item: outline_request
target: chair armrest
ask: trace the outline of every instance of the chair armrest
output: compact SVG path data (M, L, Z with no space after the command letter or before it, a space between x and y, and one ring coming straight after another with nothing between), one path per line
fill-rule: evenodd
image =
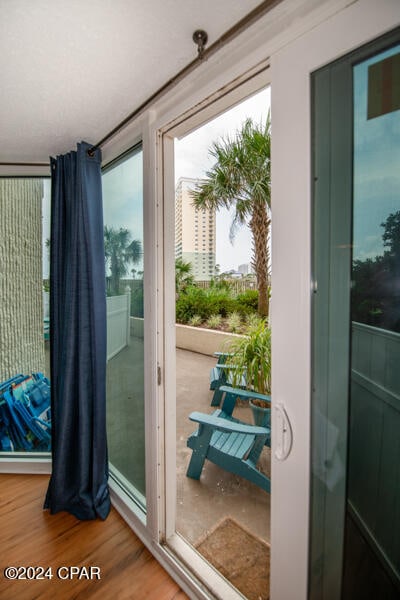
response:
M215 366L215 368L220 369L230 369L232 370L240 368L238 366L225 363L217 363Z
M269 429L240 422L231 421L224 418L195 411L189 415L189 419L202 425L230 433L241 433L255 435L269 435L270 433Z
M263 400L270 403L272 398L268 395L260 394L260 393L249 390L238 388L234 388L227 386L222 386L218 389L223 393L228 393L247 400L250 400L251 398Z

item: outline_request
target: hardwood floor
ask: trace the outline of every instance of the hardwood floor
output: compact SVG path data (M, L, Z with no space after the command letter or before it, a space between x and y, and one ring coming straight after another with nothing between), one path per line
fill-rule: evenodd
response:
M42 509L49 476L33 475L18 475L0 474L0 598L5 600L68 599L94 598L118 600L185 600L187 596L163 569L113 508L106 521L91 521L81 522L68 513L50 514ZM53 577L37 580L8 580L4 573L6 567L51 567ZM81 577L91 576L90 567L99 567L101 579L97 578L97 571L92 569L93 579L78 578L79 574L60 567L88 567L87 571L80 571Z

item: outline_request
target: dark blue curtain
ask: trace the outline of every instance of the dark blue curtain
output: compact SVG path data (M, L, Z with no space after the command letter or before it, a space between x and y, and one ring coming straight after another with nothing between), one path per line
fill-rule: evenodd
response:
M86 152L91 146L83 142L78 145L77 150L51 160L52 190L51 212L50 283L50 338L52 417L52 451L53 467L44 507L52 512L67 511L82 520L100 518L105 519L110 511L105 404L106 348L106 299L101 174L101 152L97 150L92 158Z

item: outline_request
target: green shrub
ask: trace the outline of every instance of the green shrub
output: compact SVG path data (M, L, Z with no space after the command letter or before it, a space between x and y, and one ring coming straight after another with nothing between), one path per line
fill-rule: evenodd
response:
M228 291L231 291L232 287L232 285L228 280L222 279L212 279L210 282L210 288L221 289Z
M235 306L235 301L229 289L223 287L221 288L215 287L213 288L209 288L206 290L206 294L208 306L210 310L210 315L218 314L225 317L234 310Z
M195 327L199 326L202 322L202 317L201 319L200 315L194 315L189 321L189 325Z
M141 282L131 291L131 316L143 318L144 316L143 288L143 281L139 281Z
M256 312L257 312L258 304L258 290L247 290L241 293L236 296L235 303L235 310L239 312L242 316Z
M233 312L228 316L227 321L228 330L233 333L237 332L241 329L242 323L241 317L239 313L237 312Z
M189 286L180 294L176 304L176 321L182 323L187 323L196 315L200 316L202 320L206 320L213 312L210 308L207 299L207 295L205 290L201 288L193 286Z
M256 311L257 307L258 291L251 290L239 295L235 298L229 288L215 285L206 289L200 288L194 285L186 287L180 294L176 302L176 321L182 323L189 323L191 319L196 316L205 321L214 315L220 315L223 319L232 313L238 314L238 317L234 318L233 324L235 328L239 328L237 321L240 315L245 315ZM215 327L220 326L220 322Z
M221 324L222 318L220 314L213 314L208 318L207 323L206 322L208 328L213 329L218 328Z

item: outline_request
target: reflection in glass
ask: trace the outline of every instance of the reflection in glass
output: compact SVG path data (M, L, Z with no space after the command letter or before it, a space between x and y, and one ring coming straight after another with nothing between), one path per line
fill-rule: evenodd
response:
M50 232L50 180L37 178L12 179L2 178L0 182L0 295L1 299L0 328L0 452L49 452L51 445L49 362L49 257L48 253Z
M394 599L399 597L400 573L399 517L400 513L400 376L400 45L381 52L385 39L373 42L379 53L370 45L314 74L314 131L315 139L314 266L318 287L314 295L312 445L313 449L311 503L310 597L357 600ZM394 34L386 38L392 43Z
M400 362L400 113L393 85L400 66L400 45L354 66L354 113L353 248L351 312L352 316L351 341L351 379L349 403L348 465L343 594L343 599L396 598L400 587L400 553L398 524L400 502L399 476L400 450L399 438L400 426L400 380L397 372Z
M354 222L352 289L352 320L388 330L400 332L400 142L400 127L399 110L390 110L390 100L396 96L390 85L390 79L394 83L394 69L399 66L399 47L357 65L354 69ZM386 77L386 87L381 86ZM372 111L374 117L368 118ZM381 107L380 114L377 107Z
M104 171L103 179L104 232L107 298L107 424L109 456L112 472L118 480L141 504L145 505L145 449L144 416L144 357L143 334L143 196L142 149L137 147L132 153Z

